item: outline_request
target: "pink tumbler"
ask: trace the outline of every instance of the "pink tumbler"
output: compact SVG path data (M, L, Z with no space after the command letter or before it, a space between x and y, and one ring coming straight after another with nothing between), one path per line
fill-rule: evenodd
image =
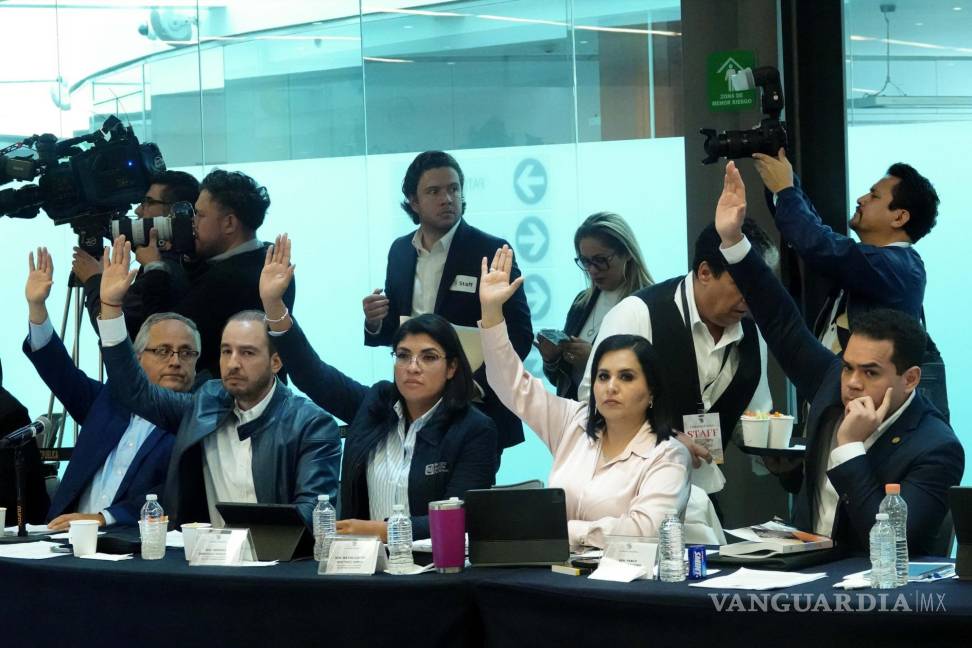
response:
M429 520L434 564L438 573L456 573L462 571L465 564L465 514L462 500L456 497L447 500L429 502Z

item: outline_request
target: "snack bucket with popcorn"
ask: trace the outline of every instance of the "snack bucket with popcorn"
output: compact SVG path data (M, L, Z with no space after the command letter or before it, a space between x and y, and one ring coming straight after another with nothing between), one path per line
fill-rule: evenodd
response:
M769 416L764 412L755 412L747 411L740 418L742 425L743 437L744 445L748 447L763 448L767 447L769 434Z
M794 416L786 415L774 411L770 416L769 421L769 430L768 447L776 449L784 449L789 447L792 434Z

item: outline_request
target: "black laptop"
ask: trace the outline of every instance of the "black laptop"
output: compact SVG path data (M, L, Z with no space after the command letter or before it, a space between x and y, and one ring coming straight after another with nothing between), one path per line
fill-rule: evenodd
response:
M566 562L569 558L569 547L564 490L556 488L536 489L488 489L467 491L464 496L470 563L475 566L547 565Z
M288 561L311 556L313 552L314 541L295 505L286 504L232 503L220 502L215 505L223 519L227 528L248 528L250 532L257 560L264 561Z

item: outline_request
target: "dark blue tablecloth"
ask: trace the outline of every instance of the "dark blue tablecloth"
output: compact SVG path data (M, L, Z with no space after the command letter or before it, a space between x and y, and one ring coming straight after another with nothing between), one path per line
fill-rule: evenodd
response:
M471 569L459 575L320 577L310 560L259 568L189 568L181 551L170 550L164 560L107 562L61 557L48 560L0 560L0 625L6 630L3 639L13 645L130 645L139 647L185 645L296 646L306 645L377 646L592 646L612 648L627 646L811 646L818 648L889 646L968 646L972 641L972 584L949 580L886 591L860 590L844 593L831 587L844 575L867 568L865 559L850 559L805 570L827 572L825 579L792 588L763 593L717 591L661 582L610 583L557 574L543 568Z

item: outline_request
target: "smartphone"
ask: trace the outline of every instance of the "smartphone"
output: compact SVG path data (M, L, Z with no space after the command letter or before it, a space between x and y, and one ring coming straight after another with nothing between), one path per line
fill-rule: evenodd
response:
M556 329L541 329L538 333L538 337L542 338L554 345L558 345L562 342L570 341L570 337L564 331Z

